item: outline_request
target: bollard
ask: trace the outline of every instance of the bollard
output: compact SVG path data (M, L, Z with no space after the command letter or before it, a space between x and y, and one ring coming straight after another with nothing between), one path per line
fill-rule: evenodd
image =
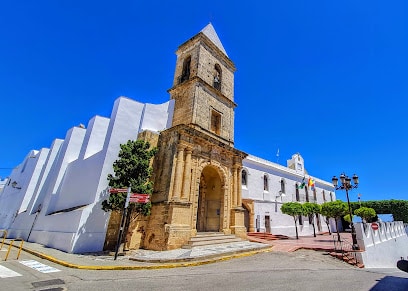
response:
M4 244L5 240L7 236L7 230L0 230L1 231L3 231L3 239L1 244L0 249L1 250Z
M10 242L8 250L6 254L6 256L4 260L5 261L7 261L7 259L11 250L11 248L13 245L14 241L21 241L19 249L17 256L16 260L17 259L18 260L23 246L24 240L20 238L16 239L15 239Z

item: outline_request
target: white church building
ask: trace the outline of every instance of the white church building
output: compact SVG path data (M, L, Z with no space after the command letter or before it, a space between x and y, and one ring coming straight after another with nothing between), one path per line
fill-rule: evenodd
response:
M117 159L121 144L137 139L139 133L146 131L159 132L170 127L173 119L174 99L159 105L146 104L124 97L119 97L114 103L110 117L95 116L86 124L73 127L67 131L64 139L55 139L48 148L30 151L19 165L11 173L0 195L0 230L7 230L7 238L19 238L71 253L77 253L101 251L104 245L110 214L102 210L101 204L108 196L108 174L113 174L113 162ZM321 203L336 200L333 184L310 175L305 168L305 163L300 153L295 153L287 162L285 166L250 155L243 160L242 179L242 192L243 206L246 211L245 221L248 231L266 232L291 236L295 235L294 222L292 217L281 213L280 207L283 203L292 201ZM308 217L300 217L299 235L313 235L313 230ZM318 233L328 231L323 216L315 218ZM220 41L213 30L208 37ZM301 184L310 180L314 183L313 187ZM249 229L249 220L254 222L255 229Z

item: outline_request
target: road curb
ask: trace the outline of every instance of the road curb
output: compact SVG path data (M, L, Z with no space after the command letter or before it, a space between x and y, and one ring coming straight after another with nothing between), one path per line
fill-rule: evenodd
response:
M23 247L22 250L33 255L68 268L88 270L129 270L160 269L164 269L184 267L188 267L204 265L228 260L235 258L239 258L254 255L260 253L269 252L272 250L272 246L263 249L248 251L227 255L223 255L221 253L218 257L214 257L207 259L198 259L195 261L184 262L174 263L165 263L154 265L149 265L145 266L137 265L116 266L110 265L80 265L67 262L45 254ZM8 244L7 242L4 244Z

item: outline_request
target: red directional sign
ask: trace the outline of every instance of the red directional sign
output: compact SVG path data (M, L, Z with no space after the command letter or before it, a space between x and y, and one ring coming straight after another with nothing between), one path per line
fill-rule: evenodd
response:
M378 230L379 226L377 223L373 222L371 225L372 229L374 230Z
M127 193L127 190L129 189L125 188L110 188L109 191L111 193Z
M145 203L149 202L149 194L142 194L135 193L131 194L129 202L134 203Z

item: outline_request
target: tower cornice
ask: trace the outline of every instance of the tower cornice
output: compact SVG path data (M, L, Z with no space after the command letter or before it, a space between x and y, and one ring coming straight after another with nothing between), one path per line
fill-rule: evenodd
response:
M195 76L180 84L178 84L167 90L168 93L172 95L176 92L177 92L179 88L184 87L187 85L190 85L194 83L198 83L204 88L208 91L217 96L221 100L229 105L230 107L234 108L238 105L236 103L228 98L219 91L198 76Z

